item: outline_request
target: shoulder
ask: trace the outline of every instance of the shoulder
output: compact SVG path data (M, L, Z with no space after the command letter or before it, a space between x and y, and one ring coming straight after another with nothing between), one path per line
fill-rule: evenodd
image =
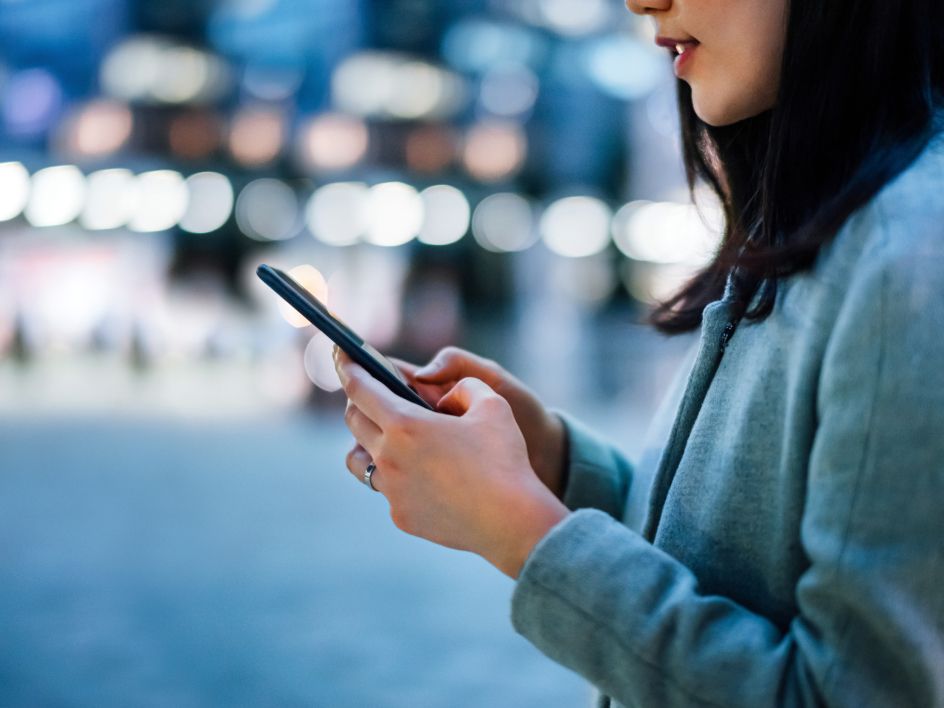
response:
M867 203L853 214L819 258L815 268L818 277L852 297L860 288L873 292L880 282L895 287L915 284L918 279L927 287L937 284L940 289L944 284L944 269L941 262L944 257L944 131L934 137L912 164L887 184Z
M916 386L922 386L921 380L938 380L939 361L944 360L944 134L933 139L914 162L850 217L834 240L822 251L812 272L785 293L786 300L806 300L806 307L792 305L806 320L824 347L824 372L834 372L838 369L879 372L903 386L911 378Z

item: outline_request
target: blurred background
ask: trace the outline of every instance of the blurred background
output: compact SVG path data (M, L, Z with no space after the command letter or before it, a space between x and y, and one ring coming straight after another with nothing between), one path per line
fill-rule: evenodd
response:
M712 255L720 227L719 208L701 193L693 206L684 183L670 58L653 44L652 27L610 0L0 0L0 705L557 706L586 704L591 694L580 678L551 663L513 632L508 619L512 583L479 559L435 547L395 531L381 496L368 494L343 468L350 442L328 340L292 315L253 275L262 261L290 270L375 347L419 363L451 343L495 359L532 386L548 404L577 414L631 455L692 340L657 336L642 323L649 302L666 295Z

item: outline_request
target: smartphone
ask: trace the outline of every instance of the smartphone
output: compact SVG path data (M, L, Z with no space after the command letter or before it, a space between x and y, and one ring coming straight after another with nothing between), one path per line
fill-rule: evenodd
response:
M434 410L409 384L394 364L367 343L340 320L333 316L323 304L289 275L274 267L262 263L257 269L256 273L260 279L310 322L327 336L354 361L360 365L374 377L399 396L426 409Z

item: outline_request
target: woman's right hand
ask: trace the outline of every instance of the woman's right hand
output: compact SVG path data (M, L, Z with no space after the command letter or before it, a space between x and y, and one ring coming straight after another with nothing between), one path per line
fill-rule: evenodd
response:
M563 493L566 446L566 433L561 419L546 409L530 389L495 362L456 347L445 347L427 365L418 368L401 360L396 362L420 395L434 406L463 378L472 377L481 380L508 402L525 440L531 465L538 477L560 499Z

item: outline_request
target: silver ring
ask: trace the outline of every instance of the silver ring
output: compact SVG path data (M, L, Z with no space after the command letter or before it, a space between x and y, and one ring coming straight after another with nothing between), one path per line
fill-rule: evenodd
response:
M377 492L378 490L373 486L372 481L372 476L376 470L376 465L371 461L366 468L363 475L363 483L369 487L372 491Z

